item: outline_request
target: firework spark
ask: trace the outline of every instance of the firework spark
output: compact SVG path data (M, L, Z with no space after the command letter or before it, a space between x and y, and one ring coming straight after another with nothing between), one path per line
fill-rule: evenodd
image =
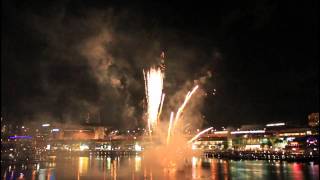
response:
M156 68L152 67L154 68L150 68L147 72L143 71L145 83L145 87L147 103L147 116L149 132L151 132L151 130L156 128L158 120L161 110L164 98L164 94L162 93L163 89L163 81L164 75L160 67Z
M213 130L213 127L209 127L211 128L208 128L200 132L187 142L190 143L197 139L198 138L203 134L211 130L212 128Z

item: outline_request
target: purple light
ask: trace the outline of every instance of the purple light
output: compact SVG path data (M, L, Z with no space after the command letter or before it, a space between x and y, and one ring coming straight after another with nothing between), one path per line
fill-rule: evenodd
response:
M9 139L29 139L33 137L30 136L9 136Z

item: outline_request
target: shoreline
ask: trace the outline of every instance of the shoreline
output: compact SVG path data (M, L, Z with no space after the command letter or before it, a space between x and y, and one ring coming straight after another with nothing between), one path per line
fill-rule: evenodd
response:
M307 163L312 162L319 165L319 156L292 155L292 154L288 155L269 153L269 154L242 152L204 152L198 157L203 157L211 159L218 159L227 160L240 161L244 160L249 161L258 161L256 160L269 161L292 162ZM51 162L55 162L57 159L69 157L91 157L89 156L96 157L121 157L141 155L143 156L143 152L132 152L128 153L110 152L104 152L94 153L90 152L72 153L64 153L59 155L55 154L51 154L45 155L39 159L21 160L17 160L15 161L11 160L7 160L1 159L1 165L6 165L29 164L33 164Z

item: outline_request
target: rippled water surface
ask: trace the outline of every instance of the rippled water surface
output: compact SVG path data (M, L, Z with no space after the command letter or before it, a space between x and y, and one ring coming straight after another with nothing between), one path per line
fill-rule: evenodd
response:
M194 157L188 160L185 166L180 171L173 168L166 169L153 167L145 164L143 156L123 156L121 157L77 157L55 158L52 162L24 165L2 165L1 171L2 179L17 179L62 180L71 180L75 179L84 180L109 179L185 179L267 179L291 179L295 180L308 179L319 179L319 165L312 163L294 163L275 161L240 161L213 159Z

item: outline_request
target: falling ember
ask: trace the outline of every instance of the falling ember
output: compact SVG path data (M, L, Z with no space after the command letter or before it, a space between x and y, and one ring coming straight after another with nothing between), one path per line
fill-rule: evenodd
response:
M211 130L212 128L213 130L213 127L209 127L211 128L208 128L200 132L187 142L190 143L197 139L198 138L203 134Z
M162 68L154 68L154 67L149 70L145 72L146 71L143 71L145 83L145 87L147 103L147 116L149 133L151 130L156 128L158 119L160 115L163 102L164 98L164 94L162 93L163 89L163 81L164 75L161 69Z
M171 133L172 126L173 122L174 112L171 112L169 124L167 138L167 144L169 144Z

